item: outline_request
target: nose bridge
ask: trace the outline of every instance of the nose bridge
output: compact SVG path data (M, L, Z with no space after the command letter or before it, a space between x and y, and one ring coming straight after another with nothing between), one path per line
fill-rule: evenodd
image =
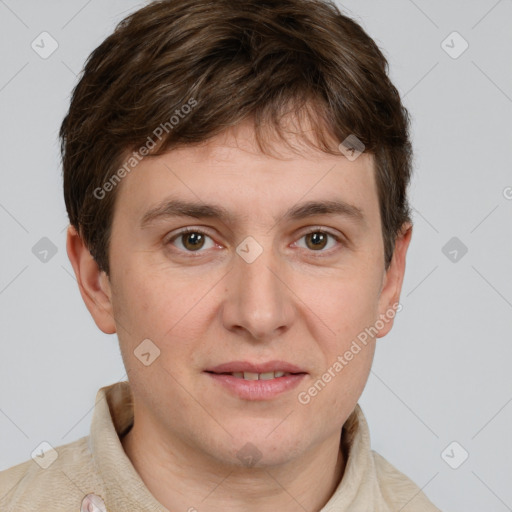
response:
M279 278L280 261L269 243L265 245L252 237L247 237L237 246L234 266L230 275L229 293L224 309L224 320L227 328L242 328L250 332L254 338L261 339L275 336L277 331L289 326L291 306L286 292L287 288Z

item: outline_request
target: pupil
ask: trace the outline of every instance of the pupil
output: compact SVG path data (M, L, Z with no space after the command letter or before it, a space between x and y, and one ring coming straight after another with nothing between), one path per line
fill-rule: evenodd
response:
M186 235L186 241L185 246L189 248L196 249L201 247L203 240L203 235L200 233L190 233Z
M324 247L326 238L325 234L316 232L311 234L310 235L312 242L313 247L319 248L317 247L321 246Z

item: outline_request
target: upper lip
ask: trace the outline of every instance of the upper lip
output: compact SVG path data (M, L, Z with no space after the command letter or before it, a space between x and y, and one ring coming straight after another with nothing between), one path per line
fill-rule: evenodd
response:
M234 361L222 364L212 367L206 369L205 372L222 373L246 372L259 373L264 373L280 371L288 373L307 373L299 367L290 363L276 360L263 363L253 363L245 361Z

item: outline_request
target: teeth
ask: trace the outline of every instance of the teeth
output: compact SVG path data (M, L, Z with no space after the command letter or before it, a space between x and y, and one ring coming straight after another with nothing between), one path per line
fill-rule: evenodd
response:
M276 378L282 377L291 374L286 372L280 371L274 372L267 372L259 374L252 372L232 372L231 375L237 378L242 378L245 380L270 380Z

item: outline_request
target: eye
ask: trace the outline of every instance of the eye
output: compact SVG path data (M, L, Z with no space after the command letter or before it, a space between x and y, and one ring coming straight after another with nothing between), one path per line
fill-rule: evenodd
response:
M182 252L194 253L205 252L201 249L209 249L217 246L210 236L204 231L198 228L189 228L183 229L168 239L166 243L178 248ZM305 240L305 248L312 252L330 252L330 249L341 243L341 238L338 236L323 229L315 228L301 236L300 240ZM329 239L331 239L331 244L329 248Z
M167 240L166 244L171 244L185 252L202 252L201 249L205 248L207 249L216 245L207 233L197 228L185 228ZM209 247L205 245L208 238L211 242Z
M321 229L316 228L307 233L303 234L300 240L305 239L305 248L310 250L314 252L328 252L332 247L341 242L340 237ZM335 242L327 250L323 250L329 245L329 237Z

